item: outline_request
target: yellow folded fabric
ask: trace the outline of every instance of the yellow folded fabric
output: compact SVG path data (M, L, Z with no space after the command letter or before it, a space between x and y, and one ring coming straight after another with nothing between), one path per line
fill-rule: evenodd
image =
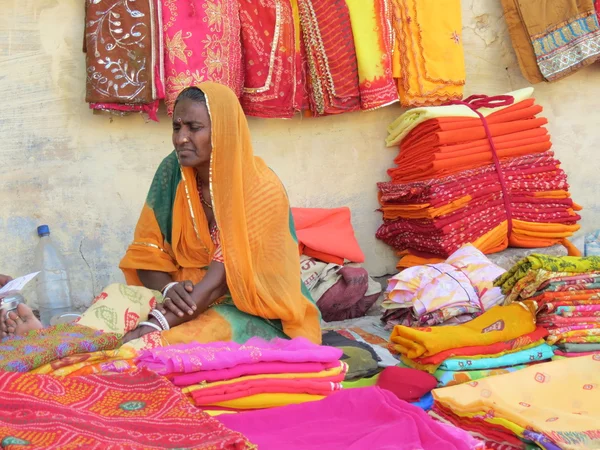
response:
M67 376L77 371L86 367L90 367L90 373L102 373L101 363L106 363L107 367L111 363L113 368L118 369L121 365L125 368L129 368L134 366L130 362L137 354L136 350L130 347L121 347L120 349L78 354L56 360L52 362L39 367L29 372L35 374L50 374L56 376ZM119 363L123 360L123 364ZM91 366L97 366L92 368Z
M532 302L523 302L505 306L494 307L472 321L457 326L445 327L412 328L399 325L395 326L390 338L392 346L395 350L411 359L434 355L442 351L460 347L487 345L513 339L535 331L535 317L537 306Z
M561 449L581 449L600 448L600 355L590 355L577 358L569 358L532 366L516 372L482 379L476 382L434 390L433 395L436 401L456 414L465 417L469 414L481 416L487 415L496 419L502 419L518 427L542 434Z
M292 404L297 404L321 400L325 398L324 396L307 394L287 393L265 393L250 396L213 404L206 406L215 406L227 408L244 410L249 409L260 409L276 407Z
M537 341L525 346L501 352L495 354L483 355L469 355L468 358L474 360L478 359L491 358L495 358L500 357L507 354L515 353L520 351L529 349L545 343L545 339L541 339ZM432 374L437 370L442 363L438 364L421 364L401 354L401 362L406 365L414 369L425 371ZM459 355L453 358L461 358Z
M340 360L340 366L319 372L293 373L268 374L252 375L239 377L234 379L208 383L203 383L189 386L181 389L183 393L188 393L196 390L223 385L231 384L245 381L263 379L291 379L314 378L322 378L335 376L348 371L348 365Z

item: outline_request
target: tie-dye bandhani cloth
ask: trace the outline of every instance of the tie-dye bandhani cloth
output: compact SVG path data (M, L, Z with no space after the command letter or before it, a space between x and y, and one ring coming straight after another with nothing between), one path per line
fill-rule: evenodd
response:
M225 449L238 450L255 448L242 434L230 430L195 407L175 388L164 378L150 371L141 371L133 373L106 376L96 375L77 377L55 377L47 375L0 373L0 396L3 400L0 405L0 446L5 449L119 448L162 449L166 448L209 449Z
M33 331L24 336L16 336L3 339L0 343L0 370L11 372L27 372L54 361L80 354L117 349L121 344L120 335L98 331L85 326L66 324L61 324L55 326Z
M435 405L433 409L434 413L470 432L484 435L487 439L498 444L517 441L522 449L524 443L530 442L546 449L587 449L600 447L600 355L591 355L578 358L570 358L537 365L512 373L487 378L460 385L434 390Z

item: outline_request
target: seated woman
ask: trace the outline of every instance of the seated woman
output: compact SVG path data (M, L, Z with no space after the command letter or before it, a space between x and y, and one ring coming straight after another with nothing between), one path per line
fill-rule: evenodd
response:
M298 247L287 196L279 179L260 158L254 156L247 121L236 96L228 87L214 83L203 83L198 86L183 90L177 98L173 115L173 143L176 150L165 158L157 170L135 231L134 239L120 265L130 286L114 285L108 287L81 317L78 324L105 331L124 334L123 340L137 348L188 342L232 341L243 342L253 336L266 338L303 336L316 343L321 341L319 311L301 282ZM15 331L15 323L11 320L9 331Z

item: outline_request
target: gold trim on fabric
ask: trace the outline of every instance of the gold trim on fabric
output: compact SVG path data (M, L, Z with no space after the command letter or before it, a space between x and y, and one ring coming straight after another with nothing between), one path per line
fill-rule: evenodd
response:
M248 88L244 87L242 92L253 94L267 92L270 88L271 82L274 69L274 64L277 50L279 43L279 39L281 31L281 23L282 9L281 0L276 0L276 17L275 26L271 51L269 61L269 71L265 83L262 87L254 88Z
M186 179L183 168L182 168L180 164L180 170L182 177L183 182L186 196L188 205L192 220L193 227L196 235L199 240L201 241L201 239L195 216L192 205L189 190L188 188Z
M157 29L155 19L157 17L155 9L154 1L150 0L149 3L150 18L151 38L151 88L152 100L157 100L156 85L156 76L155 72L157 51L156 44L156 39L155 34ZM162 30L158 30L158 34L162 34Z
M154 248L159 250L165 253L165 254L169 254L168 253L166 250L155 244L143 242L135 241L130 245L139 245Z
M211 203L213 206L213 214L218 227L217 209L216 204L214 200L213 187L213 167L214 147L214 143L212 129L211 130L211 151L209 167L209 191ZM211 120L211 129L213 126L213 120L210 107L208 95L205 95L206 101L206 105L209 116ZM210 229L210 223L209 226Z

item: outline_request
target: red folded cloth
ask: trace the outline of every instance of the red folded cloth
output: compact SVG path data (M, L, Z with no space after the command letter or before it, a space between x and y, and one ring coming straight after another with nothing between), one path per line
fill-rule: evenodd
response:
M377 384L380 388L385 389L393 393L399 398L408 402L415 402L428 393L437 387L437 378L428 373L413 369L396 367L392 366L384 369L379 376Z

